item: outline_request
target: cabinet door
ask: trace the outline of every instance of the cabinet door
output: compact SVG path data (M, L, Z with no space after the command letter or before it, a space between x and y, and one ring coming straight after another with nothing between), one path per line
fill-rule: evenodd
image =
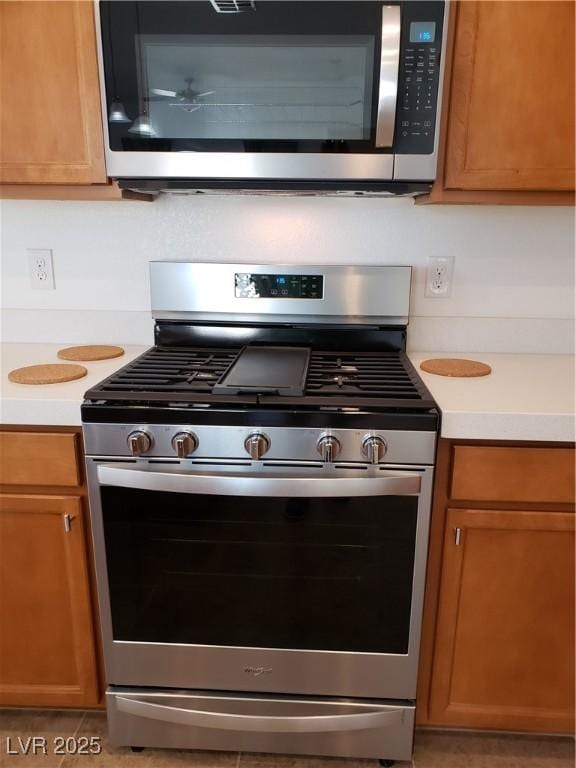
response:
M91 607L85 546L83 514L81 499L77 497L16 495L0 495L0 706L89 706L98 704L98 692Z
M476 190L569 191L574 189L574 2L527 2L489 0L458 3L447 132L444 187L449 189Z
M0 141L0 181L17 183L86 184L106 182L93 9L93 3L81 1L25 2L0 1Z
M448 509L430 699L430 722L460 727L551 732L570 732L573 728L574 698L574 515L569 513Z

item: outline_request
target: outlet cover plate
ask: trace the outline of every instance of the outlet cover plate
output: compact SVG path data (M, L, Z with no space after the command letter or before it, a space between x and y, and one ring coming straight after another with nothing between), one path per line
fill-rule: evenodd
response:
M452 292L452 284L454 261L453 256L443 256L441 257L429 257L426 271L425 296L429 298L446 298L450 296Z
M38 290L55 290L53 263L52 254L52 249L27 249L31 287Z

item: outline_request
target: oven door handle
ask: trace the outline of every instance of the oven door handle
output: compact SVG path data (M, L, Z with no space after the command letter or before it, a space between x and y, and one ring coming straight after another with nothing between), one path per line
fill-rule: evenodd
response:
M326 732L360 730L394 726L402 724L406 708L380 710L355 714L298 716L277 716L240 714L189 709L147 702L116 695L115 700L118 709L128 714L180 725L238 731L256 731L273 733L290 732Z
M421 475L415 472L397 472L381 470L378 476L350 477L326 477L245 475L233 474L202 474L144 469L135 469L113 465L101 464L96 471L100 485L166 492L234 496L273 497L351 497L393 495L418 495L421 488Z
M384 5L382 9L382 31L377 120L376 125L376 147L391 147L393 143L395 126L398 89L398 77L400 53L401 11L399 5Z

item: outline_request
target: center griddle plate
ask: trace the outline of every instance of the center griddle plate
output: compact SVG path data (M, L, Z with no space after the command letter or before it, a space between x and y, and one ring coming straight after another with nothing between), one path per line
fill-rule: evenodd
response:
M310 348L305 347L247 346L242 351L223 379L213 386L214 394L264 393L296 397L303 396L310 356Z

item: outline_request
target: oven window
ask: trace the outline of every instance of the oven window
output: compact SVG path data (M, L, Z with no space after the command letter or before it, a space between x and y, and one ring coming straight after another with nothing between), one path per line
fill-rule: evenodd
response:
M164 493L103 486L101 494L114 640L254 647L396 653L407 653L417 518L418 497L306 498L260 498Z

